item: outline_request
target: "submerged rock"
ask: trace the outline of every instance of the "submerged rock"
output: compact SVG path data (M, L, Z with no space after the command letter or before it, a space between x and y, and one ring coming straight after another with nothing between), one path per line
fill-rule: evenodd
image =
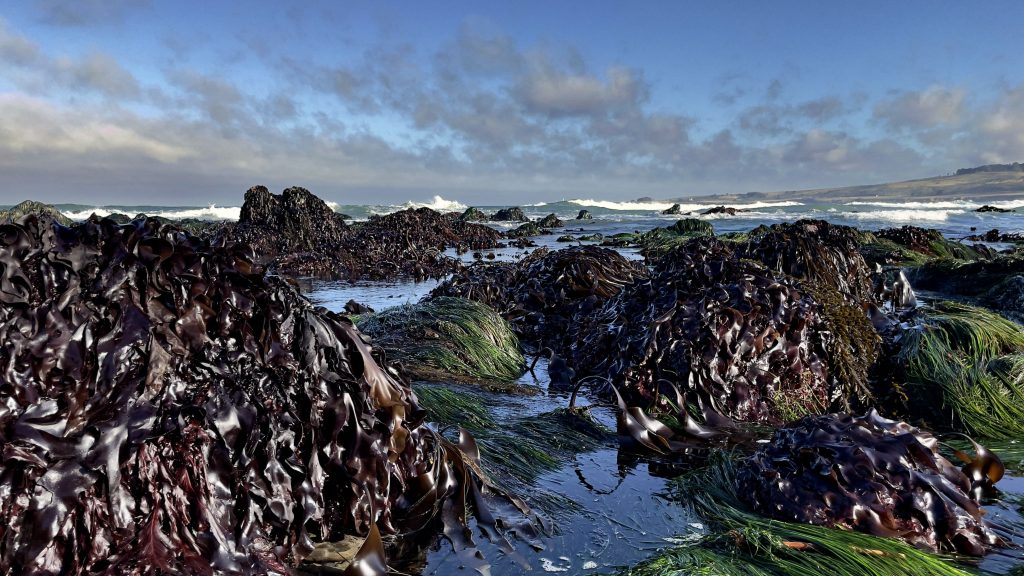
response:
M521 208L517 207L512 207L499 210L489 218L492 221L502 221L525 222L529 222L529 218L524 214Z
M878 536L900 538L919 548L979 556L1001 541L983 520L983 513L974 489L976 484L997 481L1002 475L1002 464L984 460L988 454L979 454L975 464L969 466L973 479L939 454L937 438L905 423L883 419L873 411L862 417L840 414L804 418L776 431L770 442L741 463L737 474L738 494L758 512L780 520L856 530Z
M575 219L578 220L592 220L593 218L592 214L586 209L581 209Z
M402 373L383 362L347 318L312 306L281 278L262 274L246 246L220 247L149 218L120 226L109 220L93 220L68 228L31 215L18 224L0 226L0 356L5 402L0 409L0 450L5 456L0 475L0 519L5 529L0 555L0 572L249 574L286 573L312 551L315 542L368 536L365 566L371 572L385 569L375 534L410 534L441 523L446 533L465 534L467 508L479 510L480 526L497 533L483 493L497 493L473 472L479 469L472 440L463 440L464 452L422 424L425 415ZM472 541L453 539L459 550L472 549Z
M34 214L38 216L47 216L59 223L66 226L70 225L72 221L60 211L51 205L30 200L26 200L8 209L0 209L0 224L5 224L15 222L29 214Z

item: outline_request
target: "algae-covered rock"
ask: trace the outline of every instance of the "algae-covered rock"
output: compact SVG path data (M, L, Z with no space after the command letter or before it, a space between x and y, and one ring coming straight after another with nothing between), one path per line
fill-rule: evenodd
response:
M593 314L592 329L582 335L575 346L571 362L578 373L598 375L619 384L628 404L646 406L658 403L660 394L673 394L667 383L681 390L686 402L712 413L744 421L777 423L798 415L824 411L837 391L831 389L826 345L830 332L813 298L795 279L775 273L754 261L739 257L731 247L713 238L700 238L687 242L659 260L648 278L627 285Z
M460 220L474 222L484 222L489 220L488 216L481 210L475 207L469 207L459 216Z
M44 215L65 226L70 226L73 221L51 205L30 200L26 200L8 209L0 209L0 224L5 224L15 222L29 214L34 214L40 216Z
M833 527L902 539L919 548L979 556L1001 541L984 520L981 505L974 490L976 483L997 481L1002 475L1001 464L980 461L986 454L979 454L979 466L987 464L991 467L979 471L980 478L971 478L939 454L937 438L903 422L884 419L872 412L862 417L840 414L804 418L777 430L770 441L739 465L737 494L759 512L775 519Z
M537 221L538 226L545 228L550 228L563 227L564 223L553 213L552 213Z
M386 365L347 318L313 307L282 279L258 270L247 246L221 247L150 218L119 226L111 220L92 220L67 228L30 215L17 224L0 226L0 355L5 400L0 411L0 521L5 528L0 553L0 572L63 574L121 573L244 574L287 573L313 550L314 543L385 534L410 534L443 525L446 533L466 533L469 510L478 510L480 526L495 530L494 516L479 495L499 493L476 474L475 449L468 455L423 424L424 414L401 371ZM368 573L385 569L379 545L361 553ZM456 544L474 558L471 541Z
M497 212L490 217L491 221L529 222L529 218L524 214L521 208L517 207L511 207L498 210Z

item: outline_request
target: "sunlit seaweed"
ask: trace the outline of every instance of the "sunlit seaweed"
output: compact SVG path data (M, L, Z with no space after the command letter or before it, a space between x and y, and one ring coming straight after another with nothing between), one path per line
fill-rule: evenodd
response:
M965 431L980 437L1001 438L1024 438L1024 383L1021 376L1024 365L1024 331L1020 326L992 312L964 304L949 302L937 302L924 310L916 322L904 325L898 336L899 358L907 380L906 391L911 397L911 406L938 425Z
M827 574L838 576L966 576L972 573L954 563L953 558L920 550L900 540L875 536L855 531L770 519L750 512L741 501L735 478L736 472L733 463L722 461L678 480L676 497L690 504L706 524L700 534L694 536L691 543L672 547L635 567L620 571L619 576L687 576L691 575L726 576L816 576Z
M403 362L410 376L416 379L510 382L518 378L525 370L525 360L519 348L518 340L506 321L488 306L463 298L440 297L413 304L408 304L387 309L378 313L361 315L356 322L361 331L372 337L375 345L387 351L389 357Z
M0 364L3 368L0 443L5 460L0 473L0 520L5 527L0 548L0 571L78 574L100 571L140 574L286 573L311 553L316 542L364 536L369 546L373 533L433 535L442 529L459 552L477 559L469 565L485 566L468 537L468 519L475 514L479 526L501 541L489 502L514 505L519 501L501 496L480 471L470 435L460 435L458 446L422 424L424 414L402 373L383 364L347 318L313 307L281 278L261 273L248 246L219 247L154 220L137 220L125 225L97 218L69 228L30 215L17 224L0 226ZM384 559L368 554L363 573L378 572Z

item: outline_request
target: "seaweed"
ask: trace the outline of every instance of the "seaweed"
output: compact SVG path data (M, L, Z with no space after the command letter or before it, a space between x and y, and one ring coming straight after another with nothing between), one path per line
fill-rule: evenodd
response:
M512 382L524 372L525 359L519 349L518 340L505 320L488 306L464 298L438 297L418 303L389 308L378 313L362 315L356 322L362 332L373 338L374 344L387 352L388 356L402 362L411 377L423 380L438 380Z
M862 238L861 233L852 227L837 225L821 220L800 220L794 223L775 224L762 233L753 237L739 250L742 256L760 261L771 270L838 291L852 303L858 306L872 300L872 288L871 271L859 251Z
M703 416L713 413L741 421L780 423L785 403L787 415L822 412L840 391L831 389L826 342L829 330L818 310L817 302L792 278L772 272L759 263L739 257L731 247L711 237L692 240L662 258L648 277L629 284L599 310L573 344L570 363L580 375L598 375L616 384L629 405L644 407L654 406L665 392L665 383L677 385L684 393L686 405L698 406Z
M16 224L0 226L0 425L0 450L5 455L0 477L0 571L60 573L287 573L313 551L315 543L385 534L432 536L441 527L459 551L473 555L472 539L449 536L467 532L470 514L500 542L489 505L514 506L518 502L491 485L480 469L468 434L456 445L423 424L424 414L404 375L367 344L348 318L309 305L284 279L261 273L248 246L221 247L151 219L122 224L94 219L70 228L30 215ZM383 568L369 549L360 565L373 572Z
M1020 377L1024 362L1024 330L1018 325L992 312L966 304L940 301L920 310L914 321L902 324L896 336L899 352L898 359L906 380L905 391L910 398L909 404L918 417L926 418L934 424L988 438L1024 438L1024 384Z
M837 414L803 418L776 431L771 440L738 464L737 493L756 511L776 519L865 532L876 536L899 538L919 548L979 556L1002 541L986 524L975 488L980 482L990 485L1002 477L1002 464L975 444L980 458L970 459L962 471L939 454L937 438L903 422L884 419L872 410L864 416Z

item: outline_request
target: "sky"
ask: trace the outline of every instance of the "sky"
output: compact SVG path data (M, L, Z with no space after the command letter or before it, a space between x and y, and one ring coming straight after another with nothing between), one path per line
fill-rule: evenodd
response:
M122 0L0 0L0 205L25 199L86 204L238 205L246 188L260 183L276 191L295 184L339 204L385 204L442 196L473 205L519 204L573 198L667 198L864 184L941 175L972 165L1024 161L1024 2L728 2L477 1L467 2L265 2Z

